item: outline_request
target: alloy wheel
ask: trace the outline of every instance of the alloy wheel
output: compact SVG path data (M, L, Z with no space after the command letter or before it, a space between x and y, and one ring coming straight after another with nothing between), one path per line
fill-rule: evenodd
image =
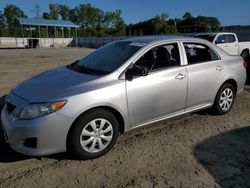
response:
M233 96L234 98L233 92L230 88L226 88L221 94L219 102L220 108L224 111L228 111L230 108L233 102Z
M80 136L80 143L82 148L86 151L90 153L94 153L99 152L103 150L108 146L111 141L113 137L113 128L111 124L108 120L100 118L99 119L95 119L90 122L85 126L84 127Z

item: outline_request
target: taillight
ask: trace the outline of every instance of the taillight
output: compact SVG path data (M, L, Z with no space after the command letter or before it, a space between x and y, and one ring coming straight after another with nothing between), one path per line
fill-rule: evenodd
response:
M244 61L243 65L246 70L247 70L247 62Z

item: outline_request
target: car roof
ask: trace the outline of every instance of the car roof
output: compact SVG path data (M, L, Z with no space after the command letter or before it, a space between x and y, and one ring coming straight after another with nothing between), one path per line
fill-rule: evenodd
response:
M198 33L194 34L194 36L201 35L211 35L224 34L235 34L231 32L212 32L210 33Z
M183 36L177 36L179 35L171 36L172 35L168 36L167 35L165 36L149 36L137 37L133 37L126 39L122 40L125 41L135 42L148 43L152 43L164 41L181 40L193 40L197 41L197 40L201 41L202 40L193 37Z

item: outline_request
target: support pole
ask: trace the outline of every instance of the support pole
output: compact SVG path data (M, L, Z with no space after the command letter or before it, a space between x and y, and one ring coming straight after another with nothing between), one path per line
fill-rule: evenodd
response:
M76 47L78 47L78 43L77 32L77 27L76 29Z
M18 47L16 35L16 26L15 29L15 33L14 31L15 35L15 37L16 49Z
M31 24L30 26L30 36L31 44L31 48L33 48L33 42L32 35Z
M63 45L64 43L64 28L62 26L62 35Z
M46 26L47 32L47 38L49 38L48 26Z
M21 25L22 32L23 44L25 48L24 39L24 34L23 25Z
M71 28L67 28L69 29L69 40L71 38L70 33ZM70 48L71 46L71 40L69 44L70 44Z
M39 34L39 38L41 38L40 26L38 26Z
M38 26L39 36L38 43L40 48L40 44L41 40L40 42L41 38L40 26Z
M57 36L56 31L56 27L54 27L54 44L53 44L55 48L55 41Z

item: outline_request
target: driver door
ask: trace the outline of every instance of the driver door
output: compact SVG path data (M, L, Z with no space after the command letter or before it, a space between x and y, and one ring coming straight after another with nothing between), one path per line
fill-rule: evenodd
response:
M185 66L181 66L179 50L178 43L172 43L170 44L162 45L154 48L145 53L135 64L135 66L144 66L149 70L148 75L144 76L138 76L131 79L126 80L127 97L130 121L131 125L134 126L140 125L146 123L160 119L177 112L184 112L186 104L187 86L187 72Z

